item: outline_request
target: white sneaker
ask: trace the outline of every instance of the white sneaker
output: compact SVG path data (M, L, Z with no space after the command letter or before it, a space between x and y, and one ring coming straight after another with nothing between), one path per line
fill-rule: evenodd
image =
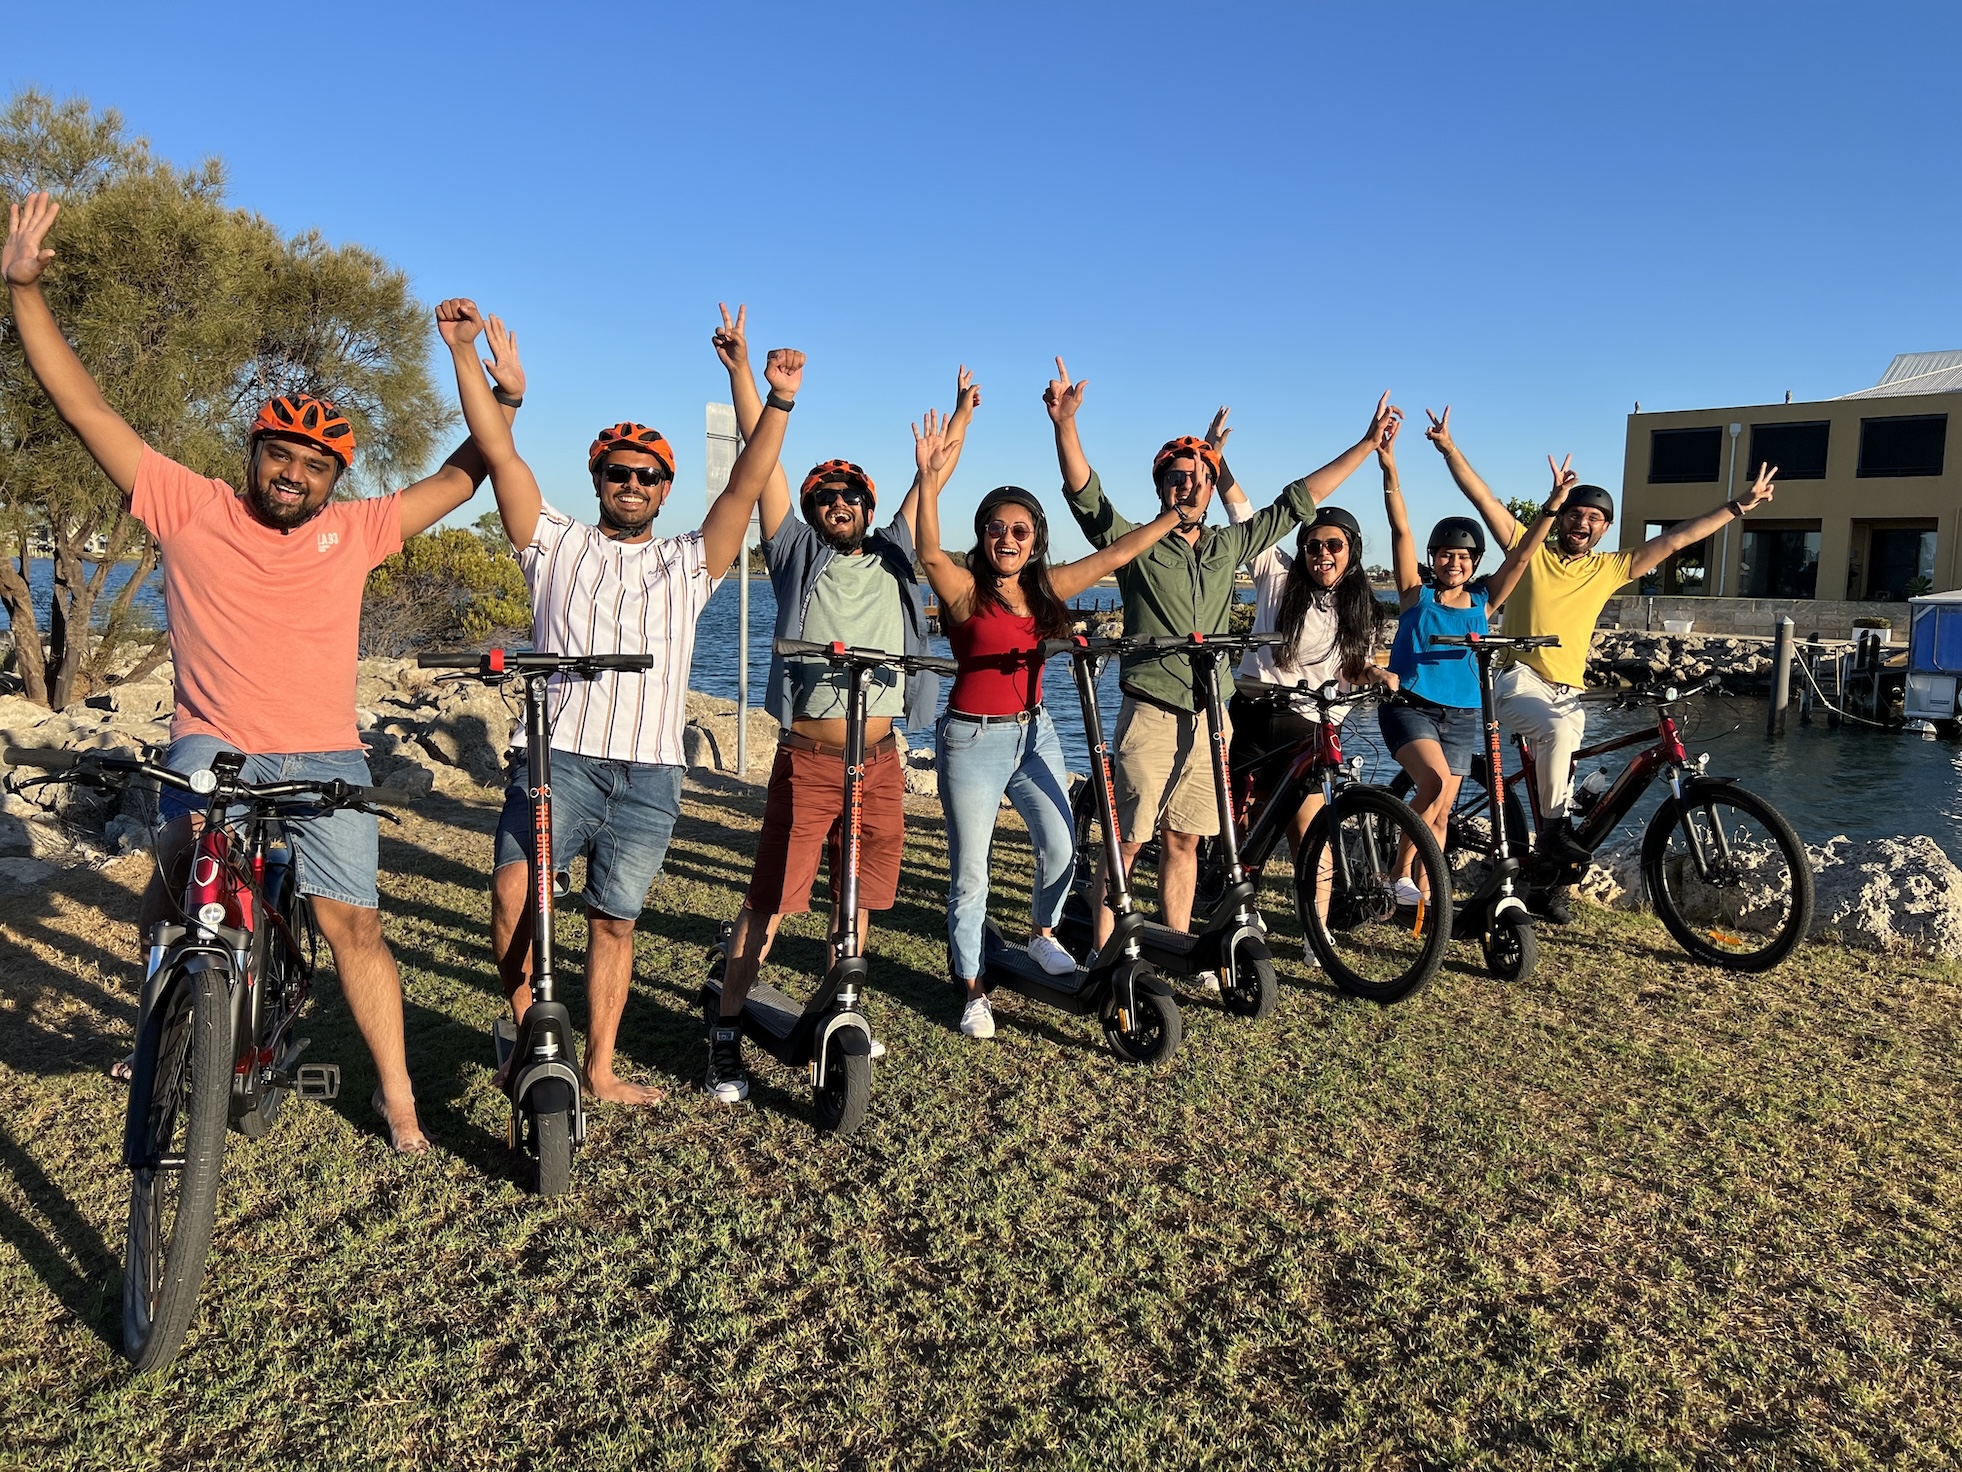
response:
M1416 907L1423 902L1422 892L1409 877L1399 877L1394 881L1393 890L1395 901L1399 906Z
M1026 947L1027 953L1044 972L1052 976L1062 976L1072 974L1076 969L1076 962L1066 949L1052 936L1036 935L1031 937Z
M1213 971L1193 973L1191 979L1193 984L1202 996L1214 998L1221 996L1222 990L1218 974Z
M966 1005L961 1018L960 1031L969 1038L990 1039L995 1036L995 1027L990 1001L983 995L970 1001Z

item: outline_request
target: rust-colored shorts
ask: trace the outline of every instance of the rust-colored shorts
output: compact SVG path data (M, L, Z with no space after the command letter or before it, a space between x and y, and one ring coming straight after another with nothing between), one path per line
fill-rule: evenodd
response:
M751 884L744 902L747 909L761 916L807 911L821 855L826 859L834 896L840 887L844 762L840 748L820 747L786 731L780 742L768 785L766 806ZM860 810L859 907L876 912L890 909L895 904L904 834L904 769L891 736L868 749Z

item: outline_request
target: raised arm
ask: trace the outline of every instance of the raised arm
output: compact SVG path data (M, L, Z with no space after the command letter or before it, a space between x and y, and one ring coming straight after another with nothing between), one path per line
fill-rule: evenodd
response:
M510 426L476 355L473 340L486 325L474 303L466 299L451 299L438 308L442 335L450 349L457 378L460 405L471 437L486 466L507 535L517 547L530 544L543 500L534 475L517 451ZM404 537L411 535L409 510L403 509ZM417 532L433 522L434 516L415 528Z
M957 368L957 388L955 406L951 414L939 422L944 432L940 454L944 461L940 474L942 487L951 478L963 450L967 431L980 400L980 387L964 364ZM908 537L918 546L922 539L917 522L922 483L918 471L908 490L894 519L904 523Z
M1073 497L1082 492L1090 480L1091 469L1082 451L1076 423L1076 416L1087 388L1087 380L1072 382L1059 355L1055 360L1059 376L1045 389L1044 400L1054 427L1056 447L1065 495Z
M1169 507L1151 522L1134 527L1112 542L1084 558L1050 569L1051 585L1058 597L1065 602L1081 593L1141 555L1153 545L1179 526L1181 518L1177 507Z
M467 501L489 472L489 465L473 433L452 453L434 474L402 490L398 503L402 535L405 539L420 533ZM474 304L467 299L447 299L435 309L439 332L454 353L454 337L467 311L471 321L481 325L493 356L481 365L491 378L500 421L507 435L525 391L526 377L518 354L516 338L498 317L480 318ZM528 513L521 508L516 516L523 521L524 536L521 542L511 531L515 515L499 496L499 515L516 546L529 545L540 503L534 481Z
M1392 433L1377 454L1382 472L1386 514L1391 530L1393 576L1399 592L1400 609L1409 609L1419 601L1422 586L1419 557L1405 502L1401 493L1399 476L1394 457Z
M791 405L800 389L806 355L794 349L775 349L766 355L765 378L770 390L768 402L763 405L723 492L718 496L703 523L705 565L712 579L721 577L739 554L752 513L767 485L782 487L784 479L779 459Z
M47 304L40 278L56 253L42 244L60 209L47 193L36 193L9 207L9 230L0 263L8 287L13 317L29 366L61 417L124 496L126 509L133 490L144 444L140 436L109 404L66 339Z
M739 432L746 442L753 434L762 414L763 402L749 365L746 335L746 304L740 304L736 316L731 319L725 304L717 303L723 323L712 336L712 346L729 375L732 402ZM765 483L760 496L762 536L766 539L774 535L791 508L786 476L779 462Z
M1217 482L1217 490L1230 523L1238 523L1251 519L1253 512L1250 499L1238 482L1224 456L1224 449L1232 430L1225 422L1230 412L1230 406L1220 406L1207 430L1206 441L1220 454L1220 470Z
M949 556L940 543L939 498L959 453L957 444L952 444L952 417L943 420L932 408L923 415L924 428L913 426L916 465L917 511L915 538L916 555L941 606L942 626L963 622L970 614L974 582L968 570Z
M1517 521L1474 470L1453 441L1449 429L1450 407L1448 403L1441 417L1425 410L1431 424L1424 433L1444 458L1448 469L1459 488L1470 500L1500 545L1509 547L1518 531Z
M1642 545L1633 556L1629 573L1631 580L1652 571L1671 555L1708 537L1734 519L1740 519L1758 505L1769 502L1774 496L1777 467L1762 466L1753 484L1743 497L1726 503L1691 521L1680 523Z
M1295 526L1312 514L1314 506L1326 498L1395 432L1394 426L1400 422L1403 411L1390 404L1387 390L1379 400L1364 436L1329 464L1289 484L1277 500L1248 519L1220 530L1217 535L1225 539L1234 562L1246 562L1280 540Z
M1558 514L1579 478L1571 469L1571 455L1566 456L1564 463L1557 465L1550 454L1548 460L1553 482L1551 493L1534 522L1517 546L1510 548L1500 567L1487 583L1488 607L1497 607L1503 604L1517 586L1527 564L1543 544L1557 522Z

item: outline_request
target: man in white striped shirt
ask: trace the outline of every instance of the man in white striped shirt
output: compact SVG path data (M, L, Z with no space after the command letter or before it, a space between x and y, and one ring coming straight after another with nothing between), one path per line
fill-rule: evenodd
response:
M677 817L685 766L682 742L688 681L698 617L736 555L768 474L780 475L774 446L737 468L698 532L657 539L651 529L672 490L676 463L671 445L653 428L626 421L601 430L589 450L588 467L599 502L598 526L584 526L544 502L530 476L495 481L500 517L519 557L533 604L533 648L558 654L645 653L655 657L649 672L607 671L590 680L552 678L553 857L562 865L583 854L588 863L584 901L589 923L586 975L589 1021L583 1076L591 1096L623 1104L657 1103L663 1091L622 1080L614 1071L614 1046L632 976L634 925L663 862ZM530 917L529 907L530 813L520 752L498 826L492 908L493 943L506 993L520 1020L529 1003ZM776 349L765 366L772 404L788 409L801 382L802 354Z

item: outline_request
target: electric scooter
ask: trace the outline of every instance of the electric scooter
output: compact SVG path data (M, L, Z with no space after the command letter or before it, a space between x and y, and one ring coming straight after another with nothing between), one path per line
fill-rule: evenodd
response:
M494 1049L511 1104L510 1145L532 1158L538 1195L559 1195L569 1190L571 1155L586 1137L586 1120L572 1024L566 1005L556 999L553 972L554 914L560 876L553 860L548 695L551 675L588 679L603 671L648 671L654 663L651 654L563 655L493 649L481 655L431 655L418 658L420 667L459 670L494 687L520 679L524 693L528 795L532 818L530 1004L519 1024L501 1014L493 1028Z
M1265 928L1257 910L1258 880L1242 864L1228 758L1228 739L1219 670L1220 658L1282 642L1278 633L1215 636L1198 634L1103 642L1100 646L1122 652L1148 649L1183 651L1193 660L1195 688L1204 699L1210 764L1221 829L1213 861L1224 884L1203 917L1195 913L1191 930L1181 931L1143 919L1136 935L1141 954L1160 975L1218 974L1221 1002L1227 1011L1255 1020L1267 1017L1277 1002L1277 980ZM1073 954L1084 955L1092 941L1087 906L1067 907L1061 937ZM1087 730L1096 705L1094 686L1080 678L1079 691ZM1114 848L1108 870L1117 868ZM1105 817L1106 835L1115 826Z
M1113 932L1088 969L1080 965L1070 974L1055 977L1041 968L1023 949L1009 944L991 920L984 925L983 990L1006 989L1067 1013L1099 1016L1109 1047L1124 1061L1148 1064L1170 1058L1182 1040L1182 1019L1175 997L1158 977L1143 951L1141 937L1148 924L1134 909L1120 857L1110 750L1102 728L1094 687L1094 662L1122 646L1120 641L1076 638L1043 641L1039 651L1044 661L1060 653L1070 656L1094 768L1089 778L1095 787L1109 877L1106 901L1114 916Z
M1480 688L1484 751L1488 771L1489 820L1493 837L1489 866L1477 889L1468 897L1455 900L1454 940L1479 940L1489 975L1504 981L1519 981L1531 975L1537 963L1536 924L1524 901L1521 861L1510 853L1510 838L1503 810L1505 789L1500 727L1496 712L1493 661L1502 650L1558 646L1557 635L1511 637L1469 634L1430 636L1433 645L1469 648L1475 661Z
M811 998L801 1005L759 977L751 984L739 1015L743 1032L783 1065L808 1068L814 1092L814 1121L819 1131L847 1136L860 1126L869 1106L872 1061L879 1050L858 1004L869 972L858 927L862 795L865 779L866 684L871 671L881 668L955 674L952 660L800 640L776 639L772 648L778 656L822 659L848 674L848 693L839 873L831 875L838 908L836 939L831 948L831 963ZM711 1028L720 1015L723 976L731 927L724 926L721 941L710 952L710 971L699 995Z

